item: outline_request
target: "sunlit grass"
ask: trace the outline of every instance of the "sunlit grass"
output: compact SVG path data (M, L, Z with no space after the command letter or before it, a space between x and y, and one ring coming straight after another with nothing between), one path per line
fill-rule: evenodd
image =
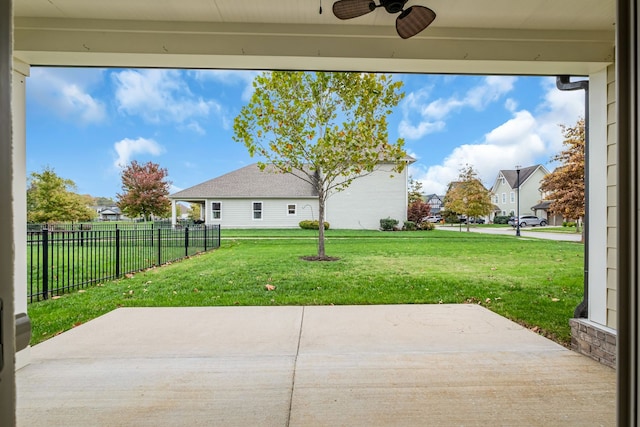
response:
M394 232L327 230L327 255L341 258L334 262L308 262L299 257L316 253L315 231L306 230L223 230L222 247L218 250L138 274L133 277L110 282L53 300L30 304L29 311L34 327L33 344L119 307L158 306L303 305L352 304L402 304L479 303L500 314L530 327L537 327L544 334L564 344L570 341L569 319L583 296L583 248L582 244L473 233L452 233L444 231L416 232ZM275 290L267 290L266 285L275 286Z

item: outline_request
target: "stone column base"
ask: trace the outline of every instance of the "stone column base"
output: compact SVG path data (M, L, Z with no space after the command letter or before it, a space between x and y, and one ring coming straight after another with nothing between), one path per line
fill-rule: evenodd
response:
M574 318L569 320L571 331L571 346L572 350L589 357L609 367L616 368L616 353L617 335L616 331L612 329L585 319L578 319Z

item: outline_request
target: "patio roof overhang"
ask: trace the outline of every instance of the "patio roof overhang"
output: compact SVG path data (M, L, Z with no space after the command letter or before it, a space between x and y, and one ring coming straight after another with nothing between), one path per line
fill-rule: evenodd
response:
M424 1L439 15L431 26L411 39L403 40L394 31L395 16L379 11L357 19L341 21L334 17L328 6L322 15L314 1L284 0L265 2L230 0L191 0L187 8L182 1L114 0L106 4L76 0L15 0L15 58L29 65L251 69L318 69L423 73L490 74L589 75L614 61L614 44L615 0L571 0L550 6L547 0L531 0L526 3L503 0L459 0L454 3L441 0Z

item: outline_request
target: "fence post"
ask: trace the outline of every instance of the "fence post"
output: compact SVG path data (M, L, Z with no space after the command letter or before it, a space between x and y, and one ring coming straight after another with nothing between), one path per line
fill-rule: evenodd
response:
M188 255L189 239L189 226L185 227L185 257L189 256Z
M116 257L115 262L115 275L118 279L120 276L120 272L121 268L120 263L120 231L121 230L116 227L115 232L115 248L116 252L115 257Z
M157 236L158 244L158 248L157 252L158 256L157 260L157 264L159 267L162 263L161 262L161 230L159 227L157 230L158 238Z
M203 225L204 233L204 252L208 251L207 250L207 224Z
M48 228L46 227L42 229L43 261L43 267L42 288L43 300L48 298L48 262L49 264L48 255L48 239L49 241Z

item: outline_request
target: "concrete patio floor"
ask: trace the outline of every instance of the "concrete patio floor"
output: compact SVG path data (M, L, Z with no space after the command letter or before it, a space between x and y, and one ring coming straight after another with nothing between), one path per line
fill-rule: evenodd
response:
M18 425L26 427L52 426L392 426L615 426L616 371L571 351L477 305L392 305L382 306L233 307L165 308L121 308L31 348L32 363L17 372Z

